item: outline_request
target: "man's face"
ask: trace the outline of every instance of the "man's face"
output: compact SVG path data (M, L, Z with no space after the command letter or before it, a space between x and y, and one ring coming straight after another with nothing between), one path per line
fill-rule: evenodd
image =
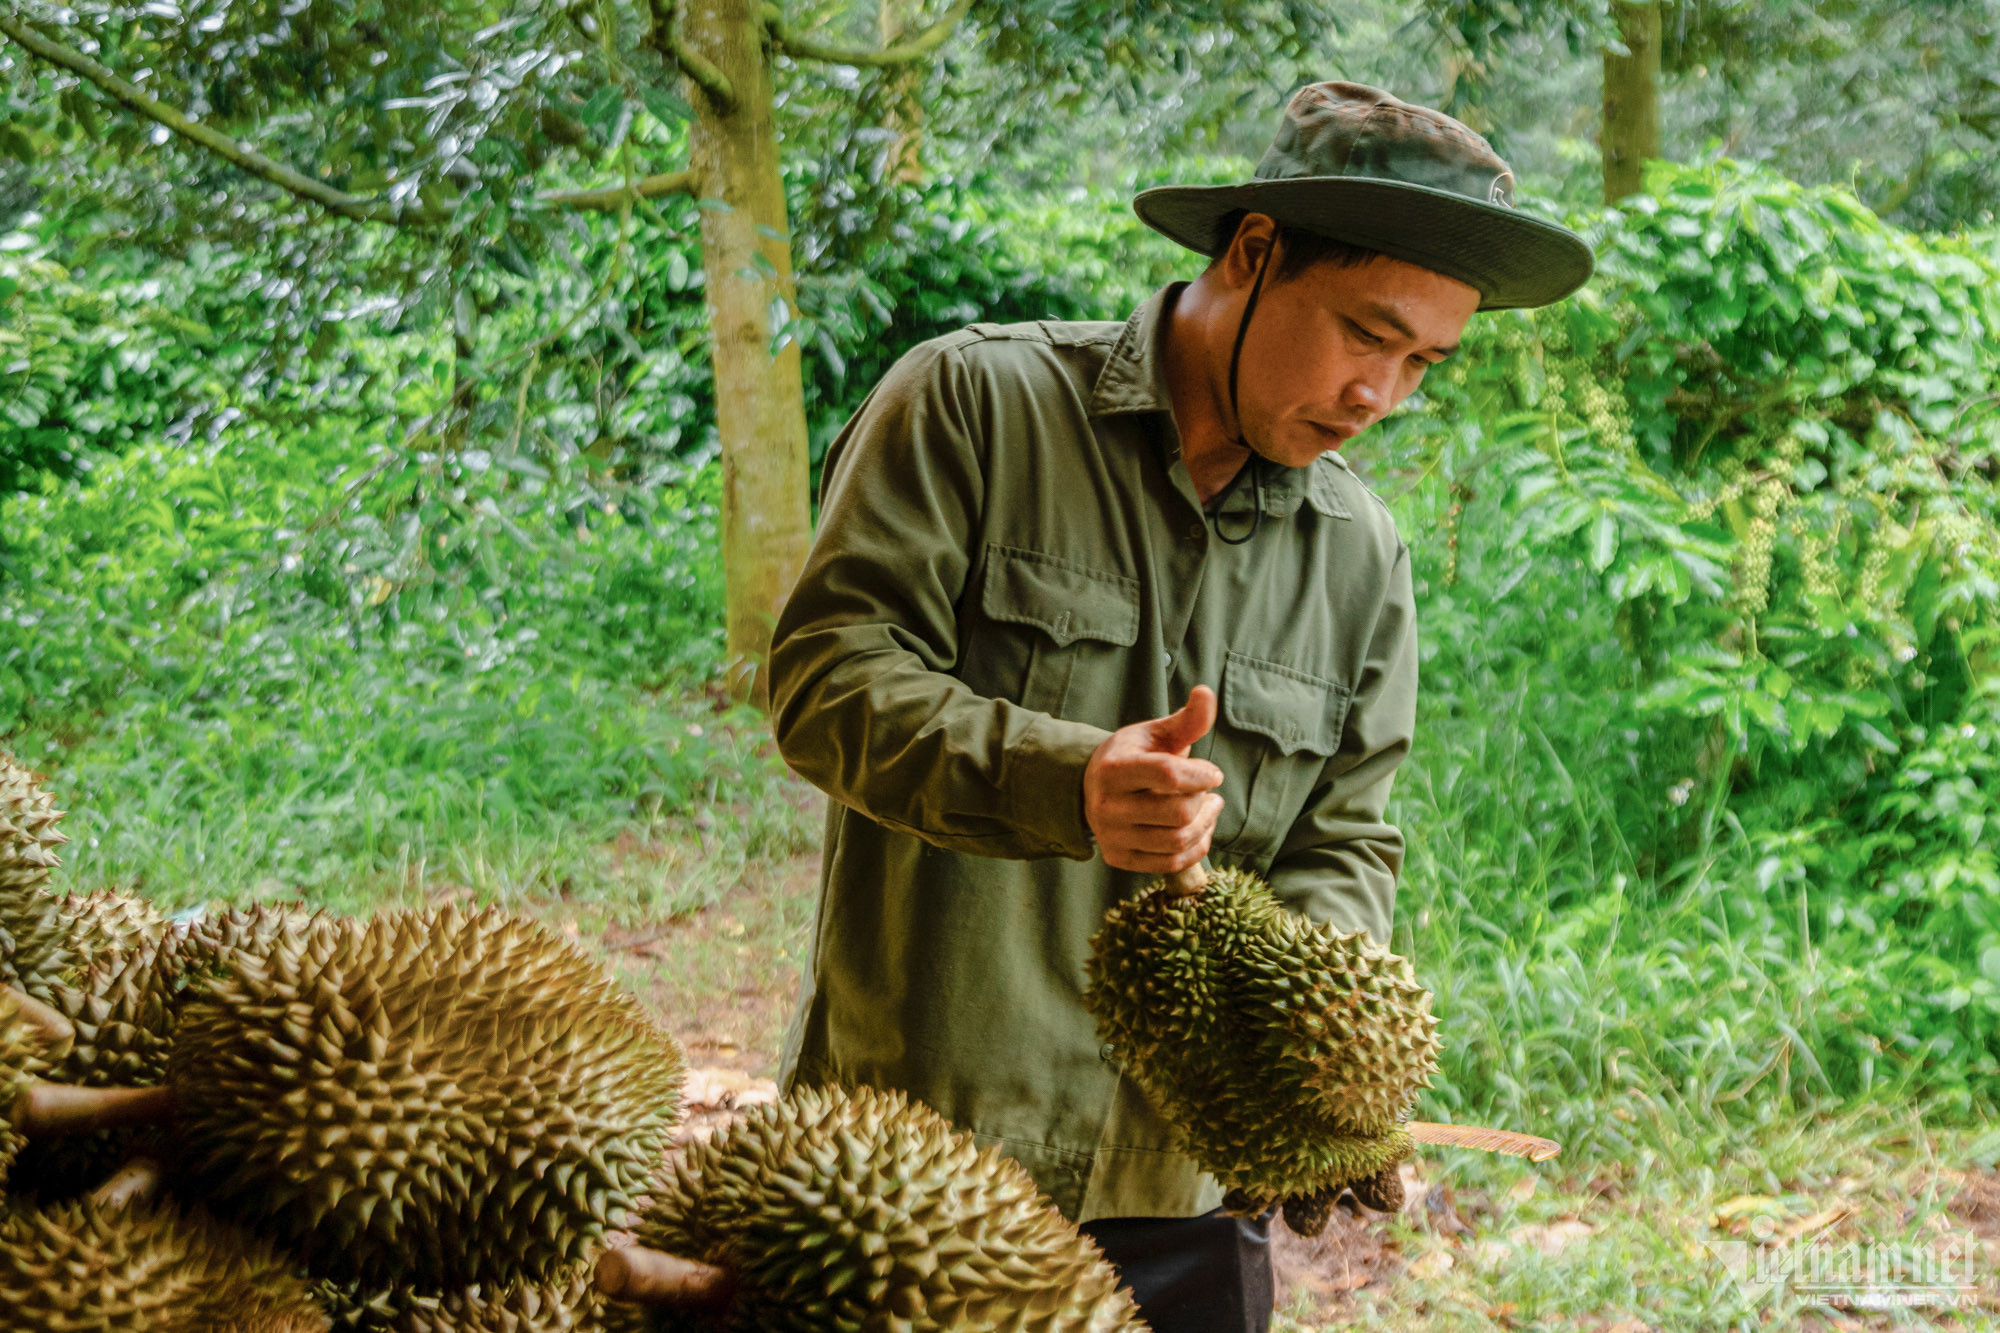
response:
M1388 414L1419 385L1428 367L1450 356L1481 298L1475 287L1386 255L1351 268L1323 262L1279 283L1268 273L1252 316L1238 372L1238 399L1243 437L1259 453L1286 466L1303 467Z

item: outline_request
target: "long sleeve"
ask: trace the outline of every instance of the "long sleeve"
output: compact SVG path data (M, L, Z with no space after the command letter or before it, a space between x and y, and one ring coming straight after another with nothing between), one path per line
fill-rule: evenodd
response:
M984 456L997 442L975 383L950 337L913 348L885 375L833 444L827 457L819 529L802 575L776 625L770 667L773 725L780 751L791 767L834 799L885 826L949 849L1000 858L1090 857L1095 851L1083 813L1081 773L1106 731L976 694L953 674L959 650L956 612L976 549L984 494Z
M1418 666L1414 595L1407 546L1399 547L1336 753L1329 757L1302 813L1294 822L1272 865L1270 881L1278 897L1294 910L1343 930L1366 929L1384 948L1389 945L1397 883L1406 850L1401 831L1384 820L1395 772L1411 748L1414 732Z

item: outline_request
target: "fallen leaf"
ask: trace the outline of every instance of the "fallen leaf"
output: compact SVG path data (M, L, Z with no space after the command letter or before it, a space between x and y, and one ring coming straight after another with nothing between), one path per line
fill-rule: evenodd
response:
M1409 1265L1407 1272L1416 1278L1425 1279L1437 1276L1451 1269L1455 1262L1453 1255L1447 1250L1435 1249L1421 1255Z
M1557 1256L1580 1240L1595 1234L1596 1228L1590 1224L1577 1219L1563 1219L1545 1225L1533 1224L1518 1228L1509 1235L1508 1242L1518 1248L1533 1248L1550 1257Z
M1773 1196L1745 1194L1734 1196L1716 1207L1714 1217L1720 1221L1747 1214L1782 1211L1782 1204Z
M1836 1205L1796 1219L1778 1228L1770 1243L1782 1243L1807 1235L1815 1235L1852 1215L1855 1211L1851 1206Z

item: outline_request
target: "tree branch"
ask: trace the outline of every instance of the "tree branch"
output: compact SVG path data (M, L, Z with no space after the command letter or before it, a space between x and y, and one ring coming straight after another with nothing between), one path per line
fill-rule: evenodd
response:
M610 211L623 207L626 202L675 194L699 195L700 185L696 171L688 170L650 175L637 179L629 184L586 190L546 192L536 197L545 205L580 210Z
M846 48L795 32L785 24L781 9L774 3L766 3L761 11L775 45L794 58L846 65L885 67L916 62L926 59L947 40L972 7L973 0L955 0L943 16L906 40L876 49Z
M353 196L241 145L216 129L195 121L142 91L88 56L43 36L11 15L0 15L0 33L45 61L76 74L134 112L161 125L182 138L225 159L243 171L342 216L359 220L433 226L447 216L423 209L402 211L383 199Z
M734 107L737 98L732 84L719 67L687 46L681 37L679 19L679 6L676 0L650 0L649 8L653 18L653 28L647 35L659 53L673 62L726 113Z
M241 145L214 128L195 121L140 90L88 56L43 36L11 16L0 14L0 32L41 59L77 74L129 109L161 125L191 143L216 154L247 173L341 216L356 220L411 226L438 226L448 221L453 210L423 207L403 209L382 198L351 195ZM594 189L544 192L536 200L545 206L598 211L618 209L628 202L674 194L698 194L700 185L693 170L648 175L629 183Z

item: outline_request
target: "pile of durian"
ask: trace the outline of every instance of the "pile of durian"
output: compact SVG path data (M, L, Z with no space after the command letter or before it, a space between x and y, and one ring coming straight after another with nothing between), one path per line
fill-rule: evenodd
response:
M1039 1194L1023 1168L895 1093L811 1089L764 1108L716 1137L670 1154L684 1067L677 1045L595 961L538 923L498 911L396 910L365 920L256 907L170 921L137 899L52 893L60 812L27 770L0 753L0 1326L22 1333L370 1333L636 1333L640 1330L1130 1333L1145 1327L1101 1252Z

